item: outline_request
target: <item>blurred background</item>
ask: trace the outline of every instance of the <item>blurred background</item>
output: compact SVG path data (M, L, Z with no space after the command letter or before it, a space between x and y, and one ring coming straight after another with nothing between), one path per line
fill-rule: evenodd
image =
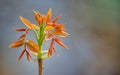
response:
M48 9L51 8L53 9L53 18L58 15L62 13L62 16L59 22L60 23L65 23L66 25L67 30L71 35L66 38L61 39L69 48L69 50L67 50L57 45L56 46L58 54L59 52L59 57L54 54L53 54L52 58L44 60L44 74L42 75L120 75L120 22L120 0L0 0L0 75L38 75L38 73L37 62L32 61L28 62L25 56L24 56L19 63L17 59L23 48L13 49L8 48L9 44L17 39L21 33L18 33L13 30L13 28L25 27L21 22L19 19L19 16L22 16L28 19L32 22L35 23L34 17L33 14L33 10L37 10L41 12L42 13L47 13ZM31 32L31 34L27 37L33 39L34 39L34 37Z

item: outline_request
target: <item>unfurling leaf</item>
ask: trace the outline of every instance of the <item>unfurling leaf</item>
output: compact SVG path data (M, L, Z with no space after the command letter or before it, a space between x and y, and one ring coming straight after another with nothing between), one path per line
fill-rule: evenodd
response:
M16 48L22 46L24 43L24 39L19 39L21 40L16 41L9 45L11 46L8 47L12 48Z
M40 51L38 46L35 42L31 40L27 40L26 43L27 48L31 51L36 53L40 53L38 52Z
M31 31L32 27L30 21L26 19L21 16L20 15L20 19Z
M54 40L60 45L65 48L67 48L67 47L60 39L56 38Z

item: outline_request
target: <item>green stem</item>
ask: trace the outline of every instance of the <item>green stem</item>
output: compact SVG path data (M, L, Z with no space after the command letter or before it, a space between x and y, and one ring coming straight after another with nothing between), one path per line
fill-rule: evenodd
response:
M45 26L43 25L39 27L41 28L40 29L38 33L34 30L33 31L36 37L40 51L40 53L38 55L38 75L42 75L43 69L42 60L41 56L43 43L45 38L45 32L44 34Z

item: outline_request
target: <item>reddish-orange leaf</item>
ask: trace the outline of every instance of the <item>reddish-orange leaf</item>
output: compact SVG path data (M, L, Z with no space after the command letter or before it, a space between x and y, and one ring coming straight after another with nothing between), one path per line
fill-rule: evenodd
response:
M30 59L27 52L26 51L26 56L28 61L30 61Z
M20 15L20 19L31 31L32 27L30 21L26 19L21 16Z
M58 57L59 55L56 50L54 46L53 48L54 53L55 52Z
M52 39L49 50L52 50L54 45L54 39Z
M48 32L47 34L46 32L46 35L45 40L49 40L53 38L54 37L53 34L52 34Z
M30 57L31 60L32 58L32 57L28 51L25 52L27 52L29 57Z
M22 46L24 43L24 39L19 39L21 40L16 41L9 45L11 46L8 47L12 48L16 48Z
M65 28L64 24L53 24L53 27L55 27L55 29L61 31L65 30Z
M48 56L51 56L52 54L52 50L49 50L48 52Z
M21 35L18 39L18 40L23 39L25 39L26 35L27 34L25 34Z
M60 19L61 15L59 16L57 16L53 21L52 19L52 23L54 23L58 21Z
M51 22L47 22L49 23L45 23L49 26L53 26L55 24Z
M25 52L27 50L23 50L18 59L19 62Z
M18 32L26 31L26 29L24 28L15 28L15 31L20 31Z
M32 58L28 51L26 51L27 60L30 61L31 58L32 60Z
M26 36L28 34L28 30L29 30L28 28L25 32Z
M35 42L31 40L27 40L26 43L26 45L30 51L37 53L39 53L39 51L40 51L38 46Z
M52 54L52 50L54 46L54 39L52 39L48 52L48 55L51 56Z
M53 50L57 55L57 52L55 48L53 46Z
M60 40L61 39L55 38L55 41L60 45L65 48L69 48Z

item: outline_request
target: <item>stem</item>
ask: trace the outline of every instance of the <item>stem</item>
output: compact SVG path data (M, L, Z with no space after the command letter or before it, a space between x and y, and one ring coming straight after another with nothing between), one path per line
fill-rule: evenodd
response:
M38 75L42 75L43 67L42 63L42 59L38 59Z

